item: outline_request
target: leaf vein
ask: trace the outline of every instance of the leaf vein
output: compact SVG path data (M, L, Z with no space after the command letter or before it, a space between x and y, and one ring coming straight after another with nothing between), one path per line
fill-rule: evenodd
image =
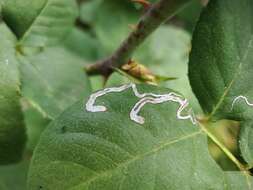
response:
M201 130L198 131L185 136L180 137L176 139L165 142L156 147L149 151L143 154L139 155L136 156L120 164L118 164L118 167L113 169L102 172L99 174L94 176L89 179L78 185L76 186L79 186L86 183L88 185L94 181L100 178L100 177L108 175L108 174L113 172L119 168L125 167L127 165L141 159L151 155L158 152L171 145L187 139L192 138L199 135L203 134L203 131Z
M247 49L242 59L241 57L240 60L237 70L234 75L233 78L224 92L220 98L218 102L215 106L213 110L209 116L208 118L211 119L215 114L222 104L224 100L230 91L233 85L236 80L236 79L240 73L242 68L242 65L247 58L249 54L250 51L249 51L252 45L253 41L253 35L251 35L247 48Z

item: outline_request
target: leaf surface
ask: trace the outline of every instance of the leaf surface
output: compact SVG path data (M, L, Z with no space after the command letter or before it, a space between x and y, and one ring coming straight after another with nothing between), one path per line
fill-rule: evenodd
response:
M87 100L78 102L67 110L50 125L43 134L37 147L33 158L29 173L28 185L31 190L40 188L43 189L102 190L126 190L130 189L135 190L149 190L204 189L208 188L218 190L229 189L252 189L252 178L239 172L223 172L209 155L207 147L206 136L200 128L189 121L177 119L176 113L178 109L178 105L174 102L170 102L154 105L148 104L143 107L140 114L145 118L145 123L141 125L134 122L129 118L129 113L135 104L139 99L135 97L131 89L118 93L111 93L99 98L96 102L97 105L103 105L107 107L107 112L94 113L88 112L84 109L84 104ZM137 85L139 92L152 92L158 94L163 94L171 92L171 90L144 85Z
M25 130L22 112L20 104L20 81L19 76L18 65L13 47L15 42L15 38L4 24L1 24L0 27L0 77L0 164L7 164L19 161L21 159L26 139Z
M234 0L212 0L203 12L194 33L193 40L193 46L190 58L189 74L191 85L203 109L210 117L219 118L244 119L252 118L253 109L245 104L243 101L238 101L232 109L232 104L235 98L241 95L253 100L253 87L249 81L253 81L253 74L252 76L253 66L252 62L253 58L253 24L252 20L253 10L253 2L250 0L244 0L240 1Z

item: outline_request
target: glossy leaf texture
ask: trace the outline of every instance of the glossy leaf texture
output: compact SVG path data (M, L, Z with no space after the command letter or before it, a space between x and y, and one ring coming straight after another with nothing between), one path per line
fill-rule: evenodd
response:
M20 68L22 76L22 95L39 111L47 118L54 118L69 106L71 105L81 98L87 96L90 92L90 85L88 79L85 74L83 70L83 60L65 49L65 48L60 46L58 47L53 47L45 49L44 51L38 54L24 57L19 55L20 64Z
M43 134L36 149L29 172L28 187L31 190L37 189L94 190L144 190L204 189L208 188L218 190L229 189L252 189L253 182L251 177L239 172L223 172L209 155L207 147L206 135L197 125L193 125L190 121L177 119L176 113L179 107L177 103L171 102L153 105L149 104L145 105L140 113L145 119L145 123L141 125L134 122L129 118L129 113L135 104L139 99L135 97L131 89L118 93L111 93L99 98L96 102L97 105L103 105L107 107L107 112L93 113L85 111L84 104L87 99L81 101L72 106L62 114L53 122L49 126ZM171 90L152 86L142 85L137 85L139 92L152 92L158 94L163 94L171 92Z
M198 99L203 109L210 119L231 119L241 121L251 121L253 117L253 108L251 104L253 101L253 87L251 83L253 79L253 23L252 19L253 13L253 1L249 0L244 0L240 1L234 0L211 0L202 14L195 30L193 37L193 46L190 58L189 69L189 74L190 82L194 92ZM245 160L251 165L253 152L252 143L252 138L249 138L253 131L252 125L246 124L242 124L242 131L240 137L240 147Z
M73 0L42 0L38 1L28 0L25 1L21 0L4 0L3 7L3 19L16 35L18 37L20 46L23 47L43 47L48 45L52 45L60 41L71 29L75 19L77 15L77 11L76 2Z
M13 48L16 39L4 24L1 24L0 27L0 77L0 164L8 164L19 161L22 157L22 154L25 143L26 138L22 112L20 102L21 95L20 94L20 81L18 67L18 63L15 57L15 52Z

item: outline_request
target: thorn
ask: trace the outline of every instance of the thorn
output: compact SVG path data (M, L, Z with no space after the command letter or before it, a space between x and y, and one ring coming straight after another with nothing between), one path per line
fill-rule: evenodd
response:
M145 8L143 9L147 9L146 10L150 8L151 3L149 1L145 0L132 0L132 2L137 3L143 6Z

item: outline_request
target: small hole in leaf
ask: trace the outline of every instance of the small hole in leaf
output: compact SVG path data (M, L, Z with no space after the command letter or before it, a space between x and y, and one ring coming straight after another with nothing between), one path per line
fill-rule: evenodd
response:
M39 188L40 190L43 189L42 185L41 187L40 185Z

